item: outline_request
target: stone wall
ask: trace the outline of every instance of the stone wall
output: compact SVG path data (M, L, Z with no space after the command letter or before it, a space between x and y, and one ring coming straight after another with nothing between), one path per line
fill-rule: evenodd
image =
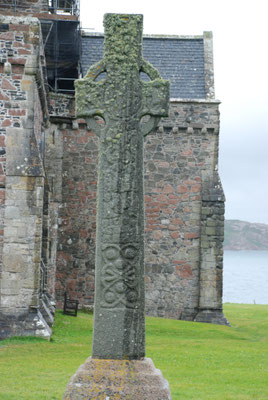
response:
M224 197L220 182L217 175L219 122L218 102L214 101L185 102L173 101L170 108L170 117L162 122L156 134L148 137L145 147L146 172L145 178L146 252L146 285L147 311L150 315L193 320L201 307L207 310L214 310L218 317L218 322L221 322L222 251L223 231ZM205 277L208 265L215 279L213 284L210 277ZM207 296L208 286L213 292L204 304L203 293ZM215 181L217 185L217 196L205 197L214 190ZM214 260L206 257L214 251Z
M46 95L44 86L43 67L43 52L39 21L34 18L17 18L0 16L1 31L0 36L2 56L0 61L1 69L0 94L1 98L1 117L2 154L6 156L5 179L2 178L2 187L5 183L4 209L2 213L2 261L0 285L0 337L15 335L33 334L47 336L51 335L51 329L47 324L45 314L51 322L52 318L42 295L41 288L43 280L41 268L42 244L44 234L43 226L44 193L45 183L44 160L44 146L45 126L44 122L48 115L46 104ZM44 312L41 307L47 308Z
M60 128L60 132L63 143L62 186L62 197L63 201L59 213L59 227L57 261L57 274L56 291L60 306L63 295L66 289L71 297L79 298L80 304L89 305L93 303L94 293L95 242L96 218L97 161L98 159L98 144L97 137L91 132L87 128L85 123L77 121L76 129L70 124L66 124Z
M223 253L224 227L224 203L225 199L218 176L215 174L214 179L208 180L203 183L201 216L201 240L200 257L199 310L195 320L201 322L205 322L229 324L222 313L222 307Z
M57 247L59 215L59 211L62 206L62 173L63 145L61 131L56 123L51 123L46 132L45 161L44 159L45 167L47 188L47 192L43 214L44 225L46 223L46 232L44 229L43 248L43 257L46 263L48 269L47 286L49 292L53 299L55 299L55 293L56 261Z
M5 194L5 177L4 173L3 168L4 161L2 161L0 165L1 174L0 175L0 272L1 274L2 266L2 256L3 244L4 224L4 214ZM3 145L1 152L5 151L5 147ZM2 154L1 159L1 160L5 159ZM4 134L3 137L5 138Z
M146 308L149 315L194 320L201 306L206 310L215 310L219 322L221 318L222 253L224 197L217 173L218 153L219 113L217 101L178 101L171 102L169 118L164 119L156 132L148 137L145 144L145 205L146 227L145 231L146 267ZM67 106L70 96L64 100L60 94L59 105L62 110L62 115L66 118L69 108L71 112L65 124L61 122L59 130L63 144L62 204L60 210L57 263L56 296L60 306L66 289L74 297L79 299L81 305L87 306L93 304L94 288L94 267L96 196L98 143L97 137L87 129L85 121L73 119L73 106ZM202 303L201 294L200 268L207 269L207 253L214 251L214 264L210 258L211 276L215 276L214 290L206 304ZM57 102L54 95L51 105L51 115L56 115L55 108ZM217 197L213 195L217 187ZM213 225L217 231L209 229ZM199 254L204 254L201 262Z
M49 97L49 108L50 118L55 128L54 137L54 150L49 146L51 154L48 163L49 175L53 177L55 190L57 194L56 201L58 202L59 210L57 242L57 265L55 291L58 307L62 307L65 290L70 297L79 299L80 306L92 305L94 298L95 241L96 219L96 200L97 178L98 148L98 139L87 127L85 120L75 118L74 96L70 95L51 93ZM58 157L58 165L54 169L53 164ZM54 172L62 170L61 175Z
M28 15L29 16L34 13L38 13L42 12L47 13L48 11L48 0L26 0L20 1L4 0L0 6L1 14L5 14L8 15L12 14L16 16Z
M0 135L0 273L2 266L2 251L3 245L4 223L4 215L5 193L5 183L6 177L5 179L6 163L6 128L3 124L4 120L3 116L5 104L5 100L8 101L9 99L7 95L3 91L1 87L0 92L0 115L1 120ZM2 82L4 71L4 65L2 62L0 65L0 72L1 80Z

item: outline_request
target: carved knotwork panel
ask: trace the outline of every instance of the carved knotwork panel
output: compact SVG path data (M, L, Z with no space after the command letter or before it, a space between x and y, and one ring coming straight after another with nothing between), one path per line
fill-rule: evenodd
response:
M101 306L105 308L120 308L120 306L131 308L136 308L138 304L139 294L139 249L137 244L127 244L120 248L120 246L112 244L108 244L102 247L102 260L103 264L101 274Z

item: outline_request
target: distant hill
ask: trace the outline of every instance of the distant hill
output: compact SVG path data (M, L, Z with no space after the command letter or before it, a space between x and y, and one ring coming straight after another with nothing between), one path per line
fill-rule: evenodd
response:
M268 250L268 225L260 223L251 223L243 221L237 220L225 220L225 229L224 250Z

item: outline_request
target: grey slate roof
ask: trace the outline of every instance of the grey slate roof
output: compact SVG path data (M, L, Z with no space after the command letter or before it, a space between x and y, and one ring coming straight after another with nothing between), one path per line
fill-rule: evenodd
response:
M204 51L203 38L196 37L190 38L157 36L144 36L143 41L143 58L149 61L153 66L157 68L163 79L169 79L171 83L170 98L194 99L206 99L204 69ZM88 34L82 37L82 55L81 60L83 77L90 66L103 58L103 49L104 37L100 34Z

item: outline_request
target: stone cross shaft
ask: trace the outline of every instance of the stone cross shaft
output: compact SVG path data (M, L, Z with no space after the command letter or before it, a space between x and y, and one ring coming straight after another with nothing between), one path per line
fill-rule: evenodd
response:
M143 176L143 137L154 129L162 116L168 116L169 92L169 82L162 80L157 70L142 58L142 15L106 14L104 18L105 38L103 59L89 69L85 78L76 81L76 116L85 118L89 126L100 139L98 174L96 258L95 298L93 344L93 358L112 359L141 359L145 356L144 287L144 221ZM140 76L141 71L149 77L149 81L141 81ZM98 122L97 117L102 118L102 123Z

